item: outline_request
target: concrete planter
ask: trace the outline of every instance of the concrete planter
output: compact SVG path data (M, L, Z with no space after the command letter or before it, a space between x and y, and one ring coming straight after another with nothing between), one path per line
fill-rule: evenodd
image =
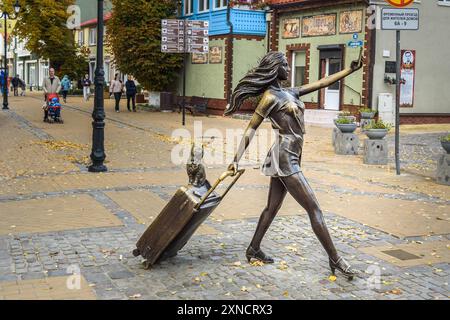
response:
M441 144L444 149L447 153L448 154L450 154L450 141L441 141Z
M384 138L387 134L388 133L388 129L369 129L364 131L368 138L372 140L380 140Z
M336 127L343 133L352 133L357 129L357 125L356 123L346 124L340 124L335 122Z

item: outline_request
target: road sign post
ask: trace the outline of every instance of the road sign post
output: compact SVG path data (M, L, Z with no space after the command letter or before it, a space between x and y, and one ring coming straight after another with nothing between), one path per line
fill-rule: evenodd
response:
M400 164L400 105L401 75L401 30L419 30L419 9L415 8L383 8L381 13L382 25L382 30L396 30L396 100L395 135L395 151L396 171L397 175L401 175Z
M161 51L165 53L183 53L183 88L182 111L182 125L185 126L185 111L186 89L186 79L187 57L187 53L198 53L207 54L209 51L209 21L198 21L169 19L163 19L161 22Z

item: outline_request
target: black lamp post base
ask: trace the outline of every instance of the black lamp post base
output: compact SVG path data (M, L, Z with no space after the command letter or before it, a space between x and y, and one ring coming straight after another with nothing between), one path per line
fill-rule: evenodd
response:
M97 173L101 172L105 172L107 171L107 167L106 166L102 164L98 165L93 164L88 167L88 171L91 172Z
M2 109L3 110L9 110L9 107L4 105Z

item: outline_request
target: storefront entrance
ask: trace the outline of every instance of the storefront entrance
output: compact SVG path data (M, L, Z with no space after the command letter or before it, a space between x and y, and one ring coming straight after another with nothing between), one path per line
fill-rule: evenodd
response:
M321 78L329 76L334 74L342 70L343 52L340 46L319 46L320 54L320 72ZM321 109L338 111L340 110L341 100L341 80L324 89L322 89L319 95L319 105Z

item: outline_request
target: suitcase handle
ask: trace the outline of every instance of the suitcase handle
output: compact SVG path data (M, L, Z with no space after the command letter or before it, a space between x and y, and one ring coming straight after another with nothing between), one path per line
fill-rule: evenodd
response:
M225 192L222 194L221 198L225 197L225 196L245 171L245 169L242 169L238 170L236 175L235 175L234 174L234 171L227 171L222 174L214 184L208 191L200 200L200 202L194 207L197 211L204 203L211 193L216 189L218 185L228 177L231 176L235 176L235 177L232 182L227 188Z

